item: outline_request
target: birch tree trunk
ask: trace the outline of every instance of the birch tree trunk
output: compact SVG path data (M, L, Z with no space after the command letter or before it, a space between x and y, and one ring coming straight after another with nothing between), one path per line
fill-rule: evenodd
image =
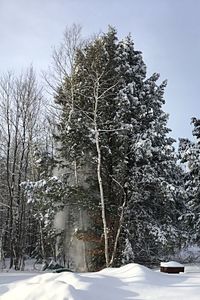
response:
M105 206L104 193L102 180L101 171L101 152L99 138L99 134L97 122L98 103L99 91L99 80L97 79L95 88L94 93L95 102L94 105L94 125L95 135L95 139L97 154L97 173L99 186L101 205L101 210L103 226L104 237L105 257L106 263L106 267L110 266L109 265L109 257L108 238L107 222L106 217L106 210Z

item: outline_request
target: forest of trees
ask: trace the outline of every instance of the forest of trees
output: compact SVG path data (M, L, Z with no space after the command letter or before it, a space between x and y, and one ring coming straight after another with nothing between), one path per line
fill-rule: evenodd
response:
M177 152L174 145L176 141L170 137L171 130L167 127L168 115L163 111L166 81L160 82L157 72L147 78L146 66L141 52L136 50L130 34L122 40L118 39L116 30L110 26L107 32L86 40L81 39L81 27L74 25L66 30L63 41L59 48L54 50L52 66L43 76L42 81L36 77L32 66L18 76L10 72L0 77L0 159L1 163L0 198L0 259L2 263L9 257L9 267L23 270L26 259L32 257L51 258L71 267L67 255L70 244L67 226L76 228L78 212L87 216L87 228L77 228L74 232L76 238L85 242L90 259L87 270L98 270L104 267L117 266L130 262L137 262L145 264L155 263L168 258L189 245L200 245L200 119L192 117L194 141L180 138ZM61 212L68 213L70 224L58 229L54 221ZM47 85L50 96L46 92Z

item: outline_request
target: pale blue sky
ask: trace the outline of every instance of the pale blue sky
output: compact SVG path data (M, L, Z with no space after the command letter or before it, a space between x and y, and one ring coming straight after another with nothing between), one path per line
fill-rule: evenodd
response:
M9 69L18 70L32 64L39 70L48 68L51 59L52 47L58 45L61 40L65 27L77 22L83 26L83 34L87 36L100 31L106 31L108 23L115 26L121 37L131 32L135 43L135 48L142 51L144 59L147 65L149 75L154 72L159 72L162 79L168 78L168 86L165 93L166 105L165 109L170 115L169 126L172 130L172 134L175 138L191 136L190 117L195 116L200 117L200 103L199 99L200 77L200 0L0 0L0 74Z

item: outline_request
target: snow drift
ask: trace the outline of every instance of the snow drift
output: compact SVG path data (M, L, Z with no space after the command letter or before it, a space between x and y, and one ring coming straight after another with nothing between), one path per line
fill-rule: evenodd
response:
M72 273L68 272L59 274L47 273L35 276L26 280L19 280L8 284L2 283L1 278L3 278L3 272L0 277L0 299L3 300L86 300L125 300L129 299L138 300L175 300L179 299L184 300L199 300L200 290L200 273L187 273L179 275L169 275L153 271L143 266L136 264L129 264L120 268L110 268L94 273ZM15 280L18 278L15 275Z

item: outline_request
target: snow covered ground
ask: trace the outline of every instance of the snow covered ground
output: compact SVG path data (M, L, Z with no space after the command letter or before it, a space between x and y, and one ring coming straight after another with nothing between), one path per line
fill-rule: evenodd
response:
M69 272L57 274L49 273L41 274L18 272L12 273L0 273L0 299L3 300L129 300L179 300L200 300L200 269L197 265L186 267L186 272L182 274L166 274L151 270L143 266L136 264L129 264L120 268L115 268L105 269L99 272L93 273L73 273Z

